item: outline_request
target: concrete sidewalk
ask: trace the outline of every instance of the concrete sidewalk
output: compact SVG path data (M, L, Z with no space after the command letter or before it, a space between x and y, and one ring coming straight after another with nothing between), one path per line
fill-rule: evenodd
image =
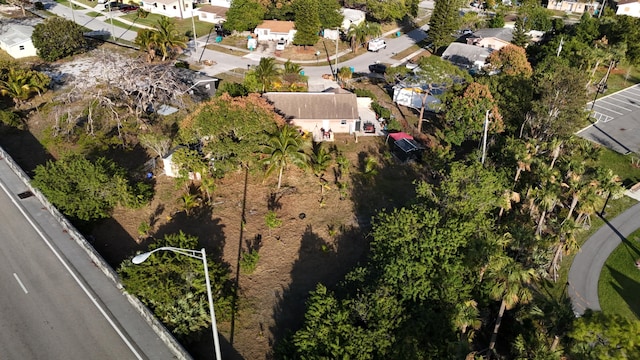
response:
M147 359L190 359L191 357L144 305L123 290L116 274L85 239L54 209L50 210L50 205L46 199L41 198L41 194L30 186L26 176L0 147L0 180L15 197L22 192L29 191L36 195L17 201L43 234L50 240L90 291L98 302L100 302L120 329Z
M621 243L623 238L628 236L640 227L640 202L610 221L604 219L605 224L592 235L583 245L575 257L571 266L568 278L568 292L576 315L582 315L586 309L601 310L598 295L598 284L601 271L610 254Z

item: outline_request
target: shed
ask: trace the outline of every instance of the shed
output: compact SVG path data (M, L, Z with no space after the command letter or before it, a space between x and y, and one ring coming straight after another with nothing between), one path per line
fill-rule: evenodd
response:
M391 146L392 151L401 161L416 160L420 159L422 152L426 148L414 140L412 136L406 133L402 132L388 134L387 142L390 138L393 142Z
M34 56L37 56L37 51L32 42L31 38L34 28L26 25L13 24L5 28L8 29L0 34L0 48L6 52L15 59Z

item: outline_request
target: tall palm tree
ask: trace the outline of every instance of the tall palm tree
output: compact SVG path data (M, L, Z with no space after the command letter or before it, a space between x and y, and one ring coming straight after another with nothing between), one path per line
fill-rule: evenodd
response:
M498 333L505 310L510 310L518 304L526 304L532 299L533 295L529 284L538 278L534 269L523 268L522 265L510 257L504 256L499 266L491 268L488 273L488 277L493 283L490 292L490 296L495 300L500 300L501 302L495 326L492 334L489 346L489 350L493 351L496 343Z
M265 93L264 92L271 87L271 84L279 77L281 72L276 65L275 58L269 57L265 58L261 58L259 65L255 68L254 73L259 84L261 84L261 92Z
M352 51L355 52L360 45L368 41L370 38L379 36L382 33L380 23L362 21L364 22L357 24L352 24L347 31L347 36L350 40Z
M173 20L165 16L162 16L154 27L156 31L154 35L155 44L159 49L162 55L162 61L165 61L169 57L179 53L183 50L187 48L186 41L186 37L180 34L177 29Z
M281 186L283 171L290 165L295 165L303 169L308 162L307 157L303 150L303 139L295 128L289 125L285 125L269 138L267 145L264 145L263 154L267 156L259 162L266 167L266 171L265 175L269 176L273 171L278 170L278 180L277 189L279 190Z
M156 48L157 48L155 31L150 29L140 29L134 41L135 44L139 46L141 50L145 51L146 57L147 62L151 63L155 59L156 53Z

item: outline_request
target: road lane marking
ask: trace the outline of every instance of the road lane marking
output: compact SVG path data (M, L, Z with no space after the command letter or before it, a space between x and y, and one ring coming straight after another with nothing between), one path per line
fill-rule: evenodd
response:
M140 355L133 345L122 332L107 313L92 295L90 291L86 287L51 243L38 227L36 225L31 218L15 199L1 180L0 181L0 186L23 216L43 240L59 261L72 277L102 315L131 351L139 360L144 360L144 357Z
M26 288L19 278L17 274L15 273L13 273L13 275L16 280L21 287L25 294L28 294L28 292Z
M596 101L595 107L599 107L606 110L607 111L615 113L619 115L623 115L623 113L616 111L608 107L601 105L599 105ZM599 101L601 101L600 99Z
M623 109L629 112L633 110L624 107L620 105L615 104L601 99L602 102L610 105L616 107ZM609 109L612 111L614 110Z

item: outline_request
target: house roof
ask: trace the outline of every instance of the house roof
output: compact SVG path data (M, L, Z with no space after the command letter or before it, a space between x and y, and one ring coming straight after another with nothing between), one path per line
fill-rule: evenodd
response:
M270 92L262 95L273 104L276 109L283 113L285 117L290 118L303 120L308 119L312 119L316 120L321 119L325 120L336 119L344 120L353 119L359 119L356 94L350 93L316 93Z
M502 40L506 42L511 42L513 38L513 29L509 28L488 28L484 29L480 29L475 31L470 37L470 39L479 38L488 38L493 37Z
M0 34L0 41L4 43L8 46L13 46L27 42L31 42L31 38L34 28L30 26L16 24L12 24L8 29L8 30Z
M616 3L619 5L629 4L634 3L639 3L640 1L640 0L620 0Z
M362 19L365 19L366 15L367 14L363 11L355 9L343 8L340 9L340 10L345 19L349 20L351 22L356 22Z
M473 65L476 61L480 61L484 62L485 60L490 54L492 50L490 49L477 46L453 42L449 45L442 55L442 58L457 64L468 65Z
M256 29L268 29L272 32L283 33L287 33L295 28L295 25L293 21L266 20L256 27Z
M214 14L221 17L224 17L229 9L230 8L219 6L214 6L210 5L206 4L208 5L204 5L197 10L200 12L202 12Z

